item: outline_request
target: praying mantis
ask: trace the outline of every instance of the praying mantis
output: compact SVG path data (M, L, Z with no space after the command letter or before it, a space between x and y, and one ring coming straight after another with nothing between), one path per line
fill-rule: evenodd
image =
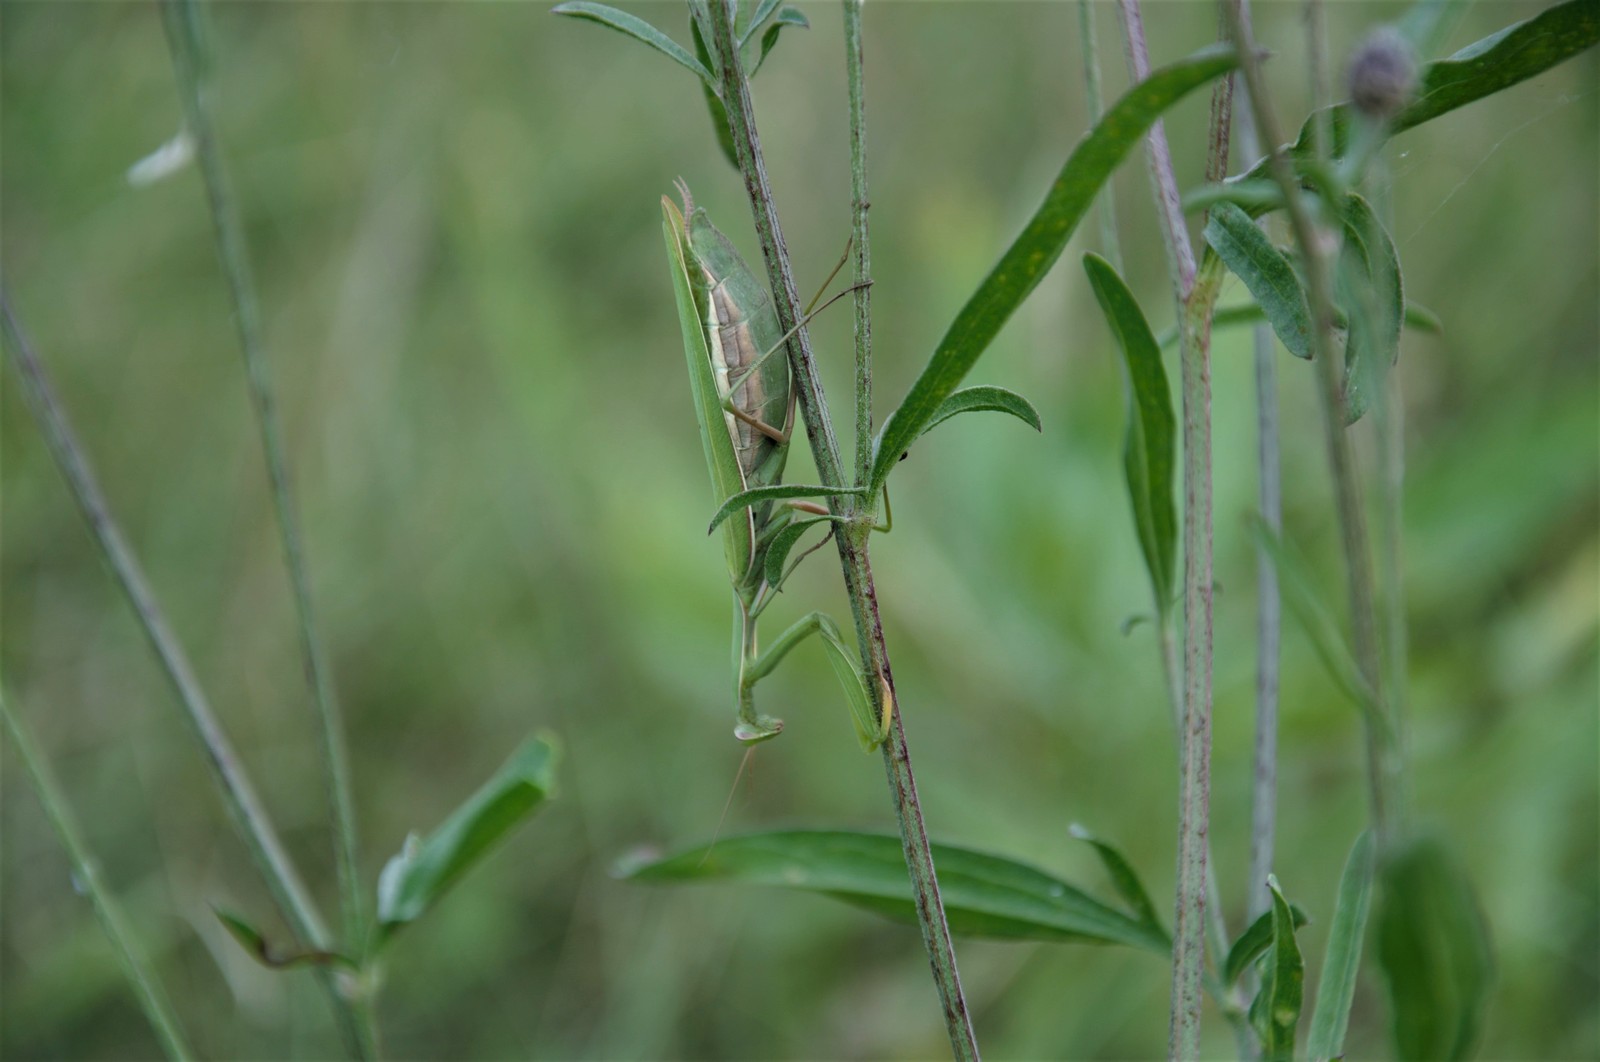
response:
M769 292L679 181L682 209L668 197L662 198L663 224L698 425L717 501L723 503L746 489L780 484L795 420L795 399L783 332ZM826 510L808 503L768 500L749 507L720 524L734 599L733 673L737 718L734 737L748 745L775 738L784 728L783 721L756 711L753 688L802 640L817 633L845 693L860 744L868 752L883 745L892 717L892 699L885 695L882 717L876 710L858 659L844 643L837 624L823 612L812 612L788 628L761 652L756 623L794 567L785 563L792 547L808 528L831 519ZM814 514L811 519L795 519L796 511Z

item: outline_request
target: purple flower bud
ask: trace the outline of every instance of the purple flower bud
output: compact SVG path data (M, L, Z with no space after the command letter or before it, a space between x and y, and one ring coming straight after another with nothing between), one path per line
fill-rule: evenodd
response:
M1372 32L1354 52L1349 62L1347 78L1350 97L1357 109L1368 117L1383 120L1391 119L1410 103L1416 90L1417 65L1410 43L1392 27L1384 26Z

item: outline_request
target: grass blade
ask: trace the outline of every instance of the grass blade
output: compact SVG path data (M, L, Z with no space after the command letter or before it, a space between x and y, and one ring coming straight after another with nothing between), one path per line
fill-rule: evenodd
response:
M1303 359L1310 359L1311 319L1305 292L1288 256L1274 245L1244 210L1232 203L1223 202L1213 205L1203 236L1232 272L1242 280L1263 311L1274 332L1291 354Z
M1374 846L1371 832L1362 832L1353 846L1342 875L1312 1017L1306 1055L1315 1062L1323 1062L1343 1056L1345 1035L1359 970L1363 939L1369 910L1374 872Z
M827 895L910 925L917 918L898 836L848 831L787 830L725 838L710 846L698 846L658 859L636 861L618 869L619 876L649 884L718 880L798 889ZM1171 953L1168 935L1096 900L1071 885L1027 864L957 846L934 844L933 849L945 909L952 932L968 936L1058 942L1122 944L1165 955Z
M1132 292L1106 260L1091 253L1083 260L1093 289L1123 354L1129 388L1129 412L1124 447L1124 467L1137 533L1152 583L1157 610L1164 617L1174 597L1177 521L1173 495L1176 423L1170 391L1158 345Z
M616 30L645 44L671 59L697 75L703 82L715 86L715 80L710 71L692 55L663 32L645 20L607 5L586 0L569 0L552 8L552 13L592 21Z
M1116 102L1072 152L1037 211L953 321L930 360L902 402L886 422L877 439L870 489L875 492L896 462L922 432L928 421L956 388L1008 320L1054 264L1107 178L1163 111L1195 89L1235 67L1237 61L1231 49L1215 45L1154 73Z
M378 914L384 936L421 916L469 869L552 794L559 750L551 736L537 736L526 741L496 773L424 840L408 839L404 849L386 864L378 881Z

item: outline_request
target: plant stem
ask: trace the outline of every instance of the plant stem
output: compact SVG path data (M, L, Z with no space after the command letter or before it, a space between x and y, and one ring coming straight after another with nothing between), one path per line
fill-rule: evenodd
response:
M1399 771L1392 746L1393 729L1383 691L1369 542L1355 456L1344 424L1343 401L1332 335L1334 317L1329 270L1318 233L1287 160L1277 146L1283 139L1268 99L1250 30L1231 3L1227 9L1258 132L1271 147L1268 160L1270 174L1283 192L1287 210L1304 265L1309 307L1313 318L1312 345L1342 548L1344 553L1354 648L1358 666L1373 695L1376 720L1365 725L1371 814L1380 856L1394 843L1394 797Z
M12 360L20 375L27 404L106 561L117 578L176 693L192 737L201 748L234 825L298 941L315 950L332 950L330 937L268 815L204 693L188 659L171 628L109 507L40 361L15 316L6 290L0 285L0 310ZM318 972L330 996L343 1033L352 1050L364 1057L369 1053L362 1023L330 972Z
M0 713L33 782L41 804L71 862L76 886L87 894L129 984L168 1057L179 1061L193 1058L169 999L137 946L116 899L101 877L98 864L78 827L52 767L39 748L29 728L0 691Z
M870 291L871 268L868 223L869 207L865 146L866 130L861 23L861 0L844 0L843 13L850 119L853 273L854 291L855 391L855 483L868 482L872 463L872 385Z
M1207 902L1212 878L1208 852L1212 697L1212 598L1213 590L1209 348L1211 313L1222 272L1214 257L1208 258L1198 276L1162 122L1157 122L1146 136L1147 164L1166 249L1179 320L1184 478L1184 651L1182 717L1180 732L1180 801L1169 1056L1184 1059L1198 1058L1209 905L1214 950L1220 958L1226 930L1215 928L1221 912ZM1149 58L1138 0L1118 0L1131 77L1136 83L1149 75ZM1226 121L1213 121L1207 170L1226 165L1228 134ZM1226 116L1213 102L1213 117Z
M1251 922L1269 909L1271 900L1266 878L1273 871L1277 790L1277 746L1281 607L1276 568L1265 546L1257 546L1257 649L1256 730L1254 751L1248 912ZM1263 522L1274 535L1281 536L1282 522L1277 390L1272 332L1263 322L1252 329L1257 407L1258 501ZM1240 143L1252 162L1261 155L1261 144L1249 106L1235 109ZM1249 24L1248 0L1239 0L1241 20Z
M309 576L285 458L260 323L260 316L241 221L222 161L209 104L209 88L199 9L194 0L164 0L162 12L187 126L194 139L213 224L218 256L234 305L234 315L271 488L276 520L297 614L304 668L318 725L323 773L331 814L346 947L358 948L363 937L364 907L357 862L357 834L343 724L328 665L316 629Z
M1098 41L1095 32L1092 0L1079 0L1079 33L1085 80L1085 87L1091 125L1098 123L1103 111ZM1115 193L1111 182L1107 181L1099 193L1098 214L1102 252L1118 273L1122 273L1122 259L1116 222Z
M980 1057L960 980L919 801L904 730L903 713L896 709L892 676L867 549L872 500L863 501L861 514L850 496L835 496L829 503L835 513L851 518L835 536L851 609L868 674L875 676L874 695L879 712L892 712L890 731L883 753L922 934L941 1001L954 1056L961 1061ZM733 36L734 4L729 0L712 3L712 45L720 70L720 90L783 329L790 330L799 318L798 294L764 164L747 80ZM839 453L805 328L796 329L787 346L818 474L825 485L843 485ZM855 197L857 269L866 266L864 124L852 118L852 181ZM859 5L846 2L845 14L852 115L862 106ZM858 433L861 409L870 410L870 394L857 392ZM858 361L857 387L871 378ZM870 444L863 449L858 436L857 466L864 452L870 462ZM858 355L864 333L858 331Z

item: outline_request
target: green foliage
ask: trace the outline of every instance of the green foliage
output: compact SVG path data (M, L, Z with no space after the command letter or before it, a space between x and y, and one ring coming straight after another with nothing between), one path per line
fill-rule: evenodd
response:
M957 390L944 401L923 430L923 435L946 420L961 413L981 411L993 411L1006 413L1024 422L1038 431L1042 431L1042 423L1036 409L1022 396L1010 390L995 386L981 385Z
M1246 973L1251 965L1261 958L1273 944L1275 912L1270 908L1261 915L1238 937L1230 948L1223 964L1222 975L1224 985L1232 987ZM1309 918L1299 906L1290 904L1291 919L1296 929L1309 923Z
M667 35L645 20L624 11L590 0L568 0L551 9L552 13L595 22L629 36L673 60L708 84L714 84L715 79L710 69Z
M958 386L1004 325L1057 260L1103 184L1160 114L1192 91L1233 68L1236 61L1230 48L1215 46L1155 72L1120 98L1074 149L1038 209L956 317L917 380L877 434L870 487L874 491Z
M378 879L377 915L383 937L422 916L456 881L484 858L491 849L545 802L554 789L558 748L552 736L530 737L486 783L425 838L408 837L402 851L388 861Z
M1128 388L1128 415L1124 438L1124 470L1138 537L1151 580L1157 611L1164 616L1170 608L1175 594L1177 523L1173 494L1176 435L1176 422L1160 349L1133 294L1107 261L1090 253L1084 263L1097 298L1123 354Z
M1381 893L1377 931L1378 956L1388 982L1395 1046L1399 1058L1460 1060L1470 1056L1481 1031L1494 968L1488 931L1469 880L1441 843L1424 837L1391 856L1381 870Z
M1307 1056L1315 1062L1323 1062L1345 1056L1344 1042L1357 982L1374 875L1374 840L1370 831L1360 834L1351 850L1342 875L1319 982L1307 1046Z
M1287 254L1275 247L1245 211L1230 202L1219 202L1211 209L1204 232L1205 239L1234 274L1244 282L1279 339L1290 353L1302 359L1310 359L1312 324L1305 291Z
M662 883L721 880L803 890L829 896L901 922L916 923L900 839L895 835L839 831L785 830L731 837L659 858L635 860L618 869L621 876L641 882ZM958 846L934 844L933 852L950 927L958 935L1016 940L1120 944L1168 955L1171 940L1159 924L1116 910L1052 875L1020 862Z
M1272 929L1270 947L1266 950L1261 972L1261 985L1249 1011L1250 1021L1261 1040L1262 1057L1270 1062L1289 1062L1294 1056L1295 1036L1303 995L1303 963L1295 935L1295 920L1275 877L1268 877L1272 901L1270 914Z
M715 513L707 530L707 534L712 533L733 515L745 509L755 507L770 501L825 497L837 495L862 495L867 492L859 488L838 487L810 484L774 484L741 491L727 498Z
M1400 335L1405 314L1405 299L1400 263L1391 238L1367 202L1353 192L1346 197L1343 223L1344 241L1336 274L1336 288L1342 297L1349 322L1345 348L1344 409L1346 424L1353 423L1367 411L1391 366L1398 358Z

